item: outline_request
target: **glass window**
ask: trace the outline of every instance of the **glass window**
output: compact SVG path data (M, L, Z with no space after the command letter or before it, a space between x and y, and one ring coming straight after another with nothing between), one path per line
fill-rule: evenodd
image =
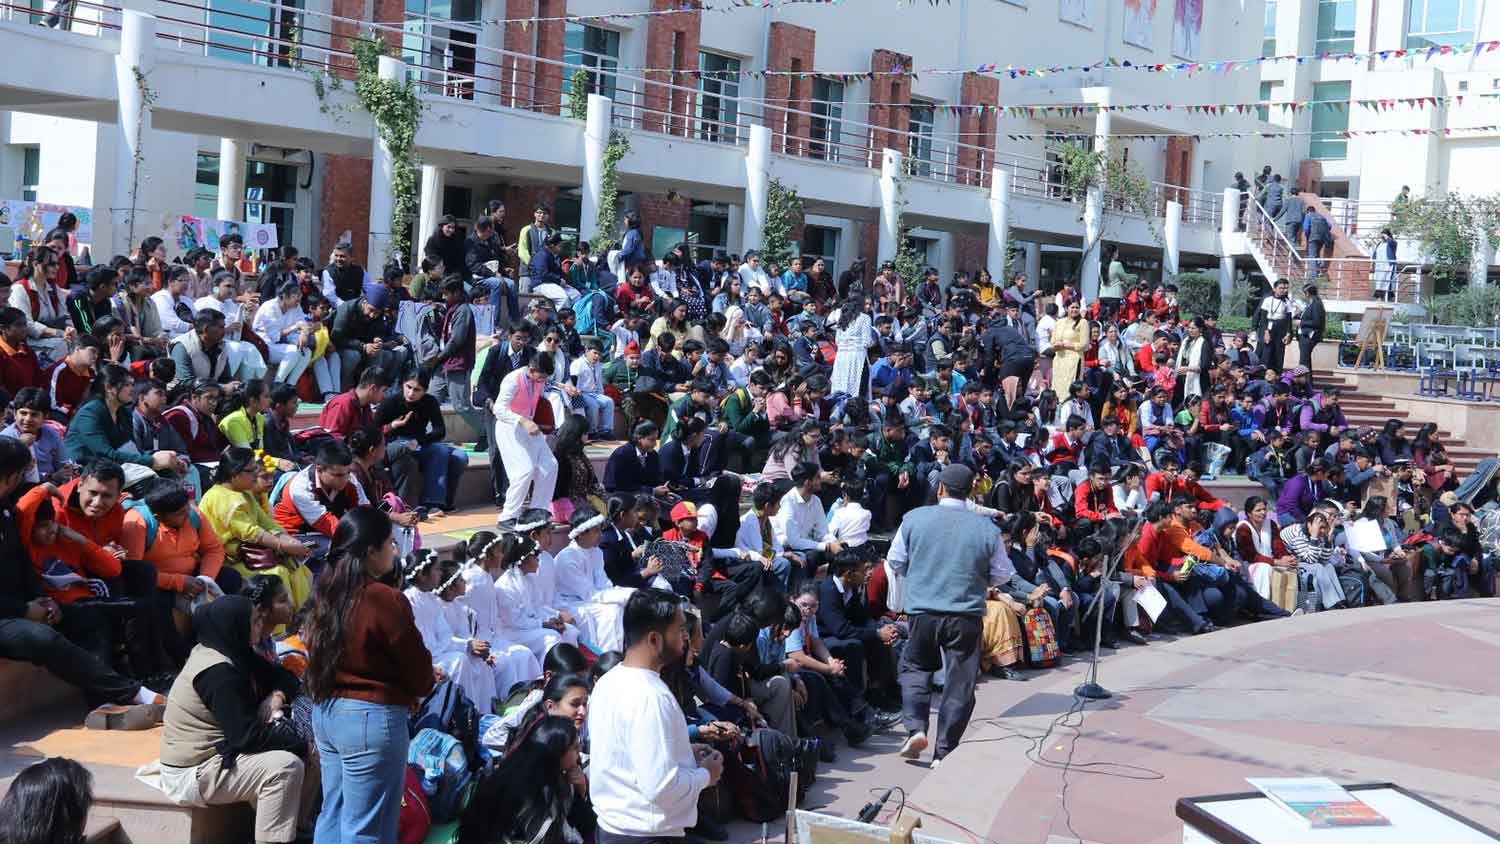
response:
M299 38L298 34L301 0L283 0L278 7L250 0L211 0L207 5L208 44L205 50L208 56L255 65L287 67L293 66L296 55L295 41Z
M1316 52L1345 52L1352 51L1354 47L1356 0L1319 0L1318 5Z
M21 192L23 201L36 201L38 196L40 179L41 157L39 147L28 146L23 148L23 171Z
M205 218L213 218L217 216L217 203L219 160L217 153L203 153L199 152L196 159L195 193L194 202L194 215Z
M1347 156L1348 139L1337 133L1348 131L1349 111L1347 104L1341 108L1330 105L1313 105L1311 124L1312 135L1309 150L1310 157L1319 160L1342 159ZM1313 101L1318 102L1347 102L1351 93L1351 82L1316 83L1313 87Z
M1282 83L1274 81L1260 82L1258 100L1263 103L1267 103L1275 101L1281 87ZM1271 108L1267 105L1263 105L1256 108L1258 119L1269 123Z
M838 160L841 141L841 123L845 100L845 83L819 78L813 81L812 98L810 109L815 116L811 118L809 130L810 137L809 152L811 157L833 161Z
M1268 57L1276 55L1276 24L1277 4L1276 0L1266 0L1265 5L1263 31L1263 40L1262 57Z
M478 0L406 0L402 42L403 60L409 65L424 93L436 93L444 96L472 99L475 89Z
M697 103L697 116L699 120L699 139L735 143L737 134L740 59L707 52L699 51L699 95Z
M588 78L588 92L614 98L616 90L616 78L619 65L620 35L617 31L569 22L565 26L564 61L568 67L564 77L564 98L571 94L574 68L584 68Z
M819 226L804 226L801 254L805 257L821 258L826 262L828 271L833 272L838 265L839 229ZM810 268L810 263L805 262L804 267Z
M1411 0L1405 47L1423 50L1435 46L1456 46L1474 41L1476 16L1481 0Z
M909 111L909 139L908 156L911 160L908 166L913 175L930 176L933 169L933 138L936 112L935 105L913 101Z
M697 246L697 254L701 257L709 257L717 251L727 251L728 231L728 205L705 202L694 202L691 208L688 239Z

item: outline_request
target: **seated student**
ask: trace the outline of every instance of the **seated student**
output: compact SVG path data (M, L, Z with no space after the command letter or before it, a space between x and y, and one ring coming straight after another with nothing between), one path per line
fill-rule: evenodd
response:
M393 305L388 288L384 284L372 283L365 286L363 295L343 302L337 306L330 330L330 337L340 359L339 383L346 387L356 383L360 369L377 367L392 373L403 373L411 362L410 347L404 338L397 334L384 313Z
M36 354L26 342L27 324L26 314L18 309L6 306L0 308L0 387L8 397L12 397L23 388L40 386L45 383L45 376Z
M740 477L731 473L716 473L710 445L706 442L708 427L702 418L690 417L678 427L673 438L662 447L659 455L664 477L672 494L701 506L707 511L702 515L713 518L713 524L704 523L715 547L726 547L731 543L738 528L737 510L742 484Z
M190 446L176 428L167 422L164 412L168 409L167 390L163 382L155 379L142 381L137 388L135 406L131 414L133 444L141 453L150 454L162 450L170 451L186 459ZM196 473L196 466L189 472Z
M574 618L582 640L598 651L622 649L623 644L622 616L624 605L634 590L614 586L605 573L603 554L599 547L602 537L605 517L590 508L581 508L574 513L569 523L569 545L557 554L555 561L556 602L559 608L565 610Z
M1409 599L1413 578L1407 555L1402 546L1405 537L1388 514L1388 498L1382 495L1370 495L1357 518L1340 536L1340 544L1347 549L1349 556L1369 574L1365 579L1369 591L1383 604L1390 604ZM1350 538L1355 524L1363 531L1378 535L1381 541L1378 547L1366 547L1362 549Z
M182 392L181 403L163 412L163 420L170 425L187 445L187 456L195 464L212 463L228 444L214 417L222 392L219 383L201 378L185 388L179 385L176 389Z
M126 558L151 563L157 570L158 604L175 607L185 615L197 598L211 587L205 582L211 579L223 594L238 594L244 581L239 572L224 565L224 551L216 533L193 504L187 490L179 484L163 483L148 493L144 501L126 509L121 536ZM190 642L174 638L169 629L164 637L170 654L179 660L185 658Z
M403 380L400 390L389 392L375 410L375 420L386 430L388 459L393 452L405 451L414 456L421 469L423 484L420 505L431 510L453 510L459 482L468 465L468 453L443 441L447 433L441 406L436 398L428 394L422 378L415 371Z
M1251 496L1245 501L1244 518L1235 525L1234 538L1238 558L1246 567L1245 577L1262 597L1269 599L1272 593L1272 576L1275 569L1296 570L1296 558L1289 553L1282 539L1279 525L1266 500L1258 496Z
M221 311L205 310L194 316L192 329L176 336L173 341L171 354L181 380L204 380L219 384L238 383L238 364L225 339L225 317Z
M568 371L578 392L576 399L581 404L589 426L589 437L594 440L613 439L615 412L614 400L605 391L604 366L602 362L603 346L597 337L586 337L582 339L583 353L573 361Z
M756 486L752 494L752 507L741 517L734 544L735 548L755 555L761 561L770 560L770 569L779 581L783 590L788 589L792 568L804 564L804 557L797 552L787 550L776 533L774 522L780 507L780 495L775 484L763 482Z
M62 437L54 426L47 424L49 402L42 388L33 387L18 391L10 405L15 420L0 432L0 436L15 438L28 447L34 462L27 472L27 480L34 483L46 481L61 483L72 478L73 470L65 465Z
M1446 527L1432 540L1423 544L1420 552L1423 597L1430 601L1469 597L1485 594L1485 588L1479 582L1488 575L1483 559L1462 553L1465 542L1463 534L1456 528Z
M1086 431L1087 423L1083 417L1072 415L1067 418L1062 432L1052 434L1043 453L1046 461L1052 466L1055 471L1076 469L1083 458L1083 437Z
M283 384L272 386L269 397L269 409L262 414L263 426L263 436L262 449L268 454L279 459L301 464L306 461L308 456L293 436L291 424L300 407L300 399L294 386Z
M312 552L304 543L294 538L272 518L256 491L258 482L268 471L263 457L248 448L232 446L223 451L215 471L214 484L204 495L199 505L200 511L222 543L226 562L247 579L253 573L273 574L279 577L288 590L294 604L301 606L312 590L312 573L304 564Z
M89 396L95 375L95 367L103 354L103 345L99 339L91 335L80 335L76 342L76 347L47 371L45 388L51 405L49 417L66 425L76 410Z
M132 412L134 404L135 379L127 368L111 364L103 366L95 385L95 396L80 407L69 426L64 439L64 452L68 459L81 465L98 458L104 458L126 466L127 486L154 475L156 471L185 473L188 465L171 449L142 454L132 440Z
M267 415L272 406L270 385L262 380L252 380L245 383L238 393L229 397L230 403L239 405L230 411L222 414L217 427L229 445L263 451L266 446ZM296 468L296 464L288 460L278 468L288 471Z
M289 705L302 686L292 673L257 654L251 646L263 634L252 621L253 605L250 599L235 594L197 608L191 621L197 643L168 695L160 748L162 787L173 800L188 804L200 801L211 806L249 802L255 809L255 840L259 842L291 842L309 828L321 779L308 773L312 748L294 724Z
M666 495L670 489L662 470L660 457L656 450L659 440L659 426L649 420L643 420L635 425L631 433L631 441L616 448L608 457L602 482L606 492L618 493Z
M1009 533L1011 545L1007 552L1017 572L1009 591L1015 598L1018 591L1026 590L1026 599L1034 606L1041 606L1051 617L1059 648L1066 652L1076 649L1074 630L1079 613L1079 607L1071 575L1066 569L1066 563L1054 552L1057 533L1051 526L1039 522L1034 513L1021 513L1016 518ZM1040 595L1035 594L1038 588L1042 590ZM1030 591L1025 588L1034 585Z
M440 562L439 553L431 548L409 554L403 562L404 593L412 610L414 621L430 654L435 675L449 680L460 687L481 715L492 713L497 692L497 667L488 642L471 637L468 623L458 630L454 628L446 611L445 593L462 583L456 563L449 562L447 569Z
M715 626L721 638L703 657L705 670L711 679L738 700L751 703L752 711L764 714L767 723L774 729L795 735L795 703L792 683L780 661L770 662L763 660L757 642L761 631L756 618L741 608L731 613L723 624Z
M846 548L829 561L827 578L820 585L817 619L825 647L849 666L848 677L853 687L863 690L868 700L880 709L900 710L900 692L896 682L896 664L904 639L898 626L884 621L870 611L865 592L869 564L863 552Z
M1121 518L1115 502L1115 494L1111 485L1112 471L1110 464L1101 462L1090 466L1088 479L1077 486L1074 492L1074 514L1077 519L1100 523L1107 519Z
M373 411L385 398L393 382L390 371L372 365L363 371L354 387L328 401L319 415L319 424L341 439L347 440L356 430L390 432L394 425L380 425ZM397 493L403 501L416 502L420 497L417 459L409 444L387 449L384 464L390 471L394 479Z
M221 314L224 320L222 344L229 350L229 380L244 381L263 378L267 373L267 366L259 348L243 338L248 334L252 333L247 325L246 305L240 303L239 281L228 272L219 272L212 277L212 293L199 298L192 304L200 316L206 312L216 312ZM254 308L254 300L247 300L250 307ZM202 328L195 322L195 327Z
M812 577L818 568L844 549L843 542L827 539L827 525L822 503L818 496L821 482L821 472L815 463L805 462L794 468L791 480L794 485L782 496L776 516L772 521L776 534L783 546L796 552L804 558L802 570L805 576Z
M175 340L181 336L194 330L195 312L191 304L193 300L188 294L189 287L192 280L192 273L188 268L179 266L170 273L166 282L149 297L157 310L162 330L169 339Z
M523 731L515 730L513 746L492 766L484 769L457 824L459 842L490 842L514 844L591 840L585 837L598 827L588 800L588 780L581 763L580 745L584 734L573 718L545 714Z
M649 497L621 493L609 496L606 506L606 520L602 534L600 548L604 556L606 574L615 585L639 588L649 585L670 590L672 586L659 576L664 562L657 556L647 557L648 543L637 540L640 511L654 507L654 500Z
M504 700L515 685L531 683L541 676L542 670L538 659L527 646L508 640L501 631L499 609L501 598L494 581L504 571L500 537L492 531L478 531L460 548L464 556L458 569L464 590L447 610L451 626L461 627L458 608L464 608L472 619L473 637L487 642L494 659L497 677L497 697Z
M799 586L792 599L792 604L801 616L801 623L789 633L784 643L786 664L807 689L807 714L820 717L832 727L843 731L851 746L859 745L877 728L883 728L894 722L888 713L879 712L865 700L849 676L847 663L831 654L821 638L816 617L820 605L818 584L807 582Z
M864 505L862 499L866 485L866 479L862 472L846 472L841 479L841 497L835 500L828 512L827 531L826 538L838 541L847 547L860 547L869 542L873 515Z
M1334 547L1333 538L1336 527L1333 516L1334 508L1317 505L1304 520L1283 526L1281 532L1282 539L1291 555L1295 557L1301 575L1313 581L1315 594L1323 610L1363 605L1363 589L1358 576L1345 577L1340 567L1345 558L1344 552Z
M97 323L103 318L111 316L113 309L111 299L115 295L119 276L117 271L109 266L95 265L85 276L83 284L68 294L66 302L66 309L78 334L93 334Z
M559 642L576 646L579 631L565 619L564 613L538 602L527 576L536 574L539 568L537 543L529 537L514 532L500 534L497 546L485 553L486 560L492 555L498 557L502 571L495 583L498 599L498 631L505 641L525 646L539 659L545 658Z
M352 508L370 506L370 501L358 481L352 478L353 455L343 443L326 442L319 448L312 465L298 471L283 482L278 482L279 492L272 500L272 516L281 527L300 541L314 544L316 556L324 556L340 519Z

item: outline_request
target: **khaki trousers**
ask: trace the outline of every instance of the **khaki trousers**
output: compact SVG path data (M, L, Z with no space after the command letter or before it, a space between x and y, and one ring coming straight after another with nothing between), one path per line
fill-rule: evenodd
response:
M199 766L196 775L201 795L206 803L213 805L249 802L255 810L255 841L260 842L292 842L296 838L305 782L305 764L295 755L284 750L238 756L233 769L224 769L222 757L216 755ZM315 776L309 780L316 784L319 779Z

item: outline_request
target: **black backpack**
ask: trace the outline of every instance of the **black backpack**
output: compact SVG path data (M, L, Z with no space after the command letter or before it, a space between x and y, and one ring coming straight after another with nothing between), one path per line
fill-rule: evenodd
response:
M409 721L410 736L416 736L423 728L431 728L450 735L460 743L468 759L471 770L476 769L482 759L479 746L479 718L477 710L458 685L447 679L437 684Z
M812 745L803 750L795 740L776 730L763 728L752 731L738 754L726 757L724 776L742 817L748 821L764 823L781 818L786 814L792 773L798 772L797 804L801 803L811 785L817 764L816 750Z

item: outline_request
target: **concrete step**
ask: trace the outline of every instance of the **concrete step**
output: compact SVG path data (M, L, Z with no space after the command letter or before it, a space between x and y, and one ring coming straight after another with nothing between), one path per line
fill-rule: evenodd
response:
M81 692L42 668L25 662L0 659L0 701L0 724L18 723L38 714L63 711L76 711L80 719L85 711L85 703Z
M83 838L84 844L131 844L117 819L91 815L86 822Z

